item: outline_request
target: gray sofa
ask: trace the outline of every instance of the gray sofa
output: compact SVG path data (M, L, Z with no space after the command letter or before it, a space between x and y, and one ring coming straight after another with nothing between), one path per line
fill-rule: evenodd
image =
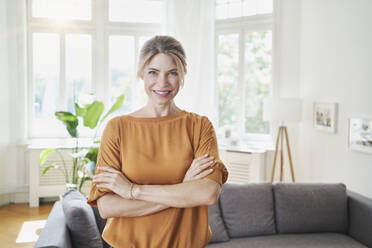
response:
M273 184L268 183L228 184L223 185L218 204L209 207L209 224L213 233L211 241L206 248L241 248L280 247L292 248L322 247L327 248L338 247L352 248L363 247L372 247L372 200L347 190L344 184L277 183ZM67 192L62 204L60 200L56 202L49 216L45 227L42 231L35 247L74 247L78 248L89 247L109 247L100 237L106 221L100 218L96 208L92 208L75 192ZM80 223L74 223L78 218Z

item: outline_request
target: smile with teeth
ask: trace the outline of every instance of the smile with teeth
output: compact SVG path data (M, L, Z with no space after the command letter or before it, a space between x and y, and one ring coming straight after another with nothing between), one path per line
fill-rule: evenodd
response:
M165 96L169 94L170 94L171 91L161 91L153 90L153 92L154 92L158 95Z

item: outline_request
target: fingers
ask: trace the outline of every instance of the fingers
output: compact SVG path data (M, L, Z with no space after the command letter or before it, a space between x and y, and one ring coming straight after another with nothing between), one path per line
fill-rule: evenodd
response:
M105 183L111 182L114 177L112 174L108 173L102 173L98 175L94 175L93 178L93 182L98 183L107 182Z
M111 185L110 184L102 183L101 184L97 184L96 187L100 188L104 188L111 189Z
M193 178L197 179L200 179L208 175L213 172L214 169L210 169L206 170L202 172L195 177Z
M201 156L193 160L196 161L200 161L208 158L209 154L205 154Z
M189 168L193 171L195 171L199 172L204 169L210 166L214 163L214 157L211 156L211 157L204 159L194 160L192 166Z
M208 157L208 154L203 154L205 155L200 156L197 158L195 159L200 159Z
M206 163L199 166L198 169L201 171L211 166L214 162L214 160L213 160L206 162Z
M207 163L214 160L214 157L212 156L201 160L199 160L199 163L203 163L201 164Z

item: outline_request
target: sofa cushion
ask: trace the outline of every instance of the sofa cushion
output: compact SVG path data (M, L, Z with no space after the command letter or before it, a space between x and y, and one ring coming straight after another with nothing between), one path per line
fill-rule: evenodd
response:
M346 186L343 184L325 184L303 183L276 183L274 186L275 211L277 231L280 233L305 233L328 232L338 232L345 233L348 225L347 206L347 201Z
M87 198L78 191L74 190L70 190L63 194L62 206L66 221L67 226L70 231L73 247L86 248L102 248L103 246L99 231L96 223L94 214L91 206L87 204Z
M225 225L222 218L219 206L219 202L218 204L208 206L208 222L212 232L212 237L210 241L211 242L218 242L227 241L230 239L225 228Z
M270 183L259 183L237 184L226 183L222 187L220 198L220 203L222 214L228 233L230 237L237 237L274 234L275 232L274 215L273 203L272 186Z
M230 241L222 243L216 243L207 245L206 248L266 248L270 247L281 248L347 248L368 248L357 241L348 236L343 234L333 233L319 233L315 234L283 234L264 236L231 239Z

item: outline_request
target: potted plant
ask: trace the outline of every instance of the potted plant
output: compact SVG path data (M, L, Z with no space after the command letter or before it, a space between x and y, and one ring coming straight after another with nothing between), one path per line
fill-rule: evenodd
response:
M81 105L77 102L74 103L75 109L75 114L70 112L60 111L54 112L57 119L63 122L69 134L75 141L75 145L72 153L70 153L73 164L71 174L68 170L60 148L53 148L45 149L41 152L39 161L40 165L44 165L46 162L49 155L54 152L58 154L61 160L61 164L53 163L44 168L41 175L45 175L51 168L59 169L64 176L67 190L72 189L81 190L85 182L91 180L95 169L100 141L97 138L97 133L103 122L108 116L120 108L123 104L124 98L124 94L121 94L116 100L109 110L102 116L104 109L104 103L100 101L94 100L90 103ZM78 128L81 124L96 131L92 140L91 147L84 148L79 145L79 139ZM92 93L90 96L94 96Z

